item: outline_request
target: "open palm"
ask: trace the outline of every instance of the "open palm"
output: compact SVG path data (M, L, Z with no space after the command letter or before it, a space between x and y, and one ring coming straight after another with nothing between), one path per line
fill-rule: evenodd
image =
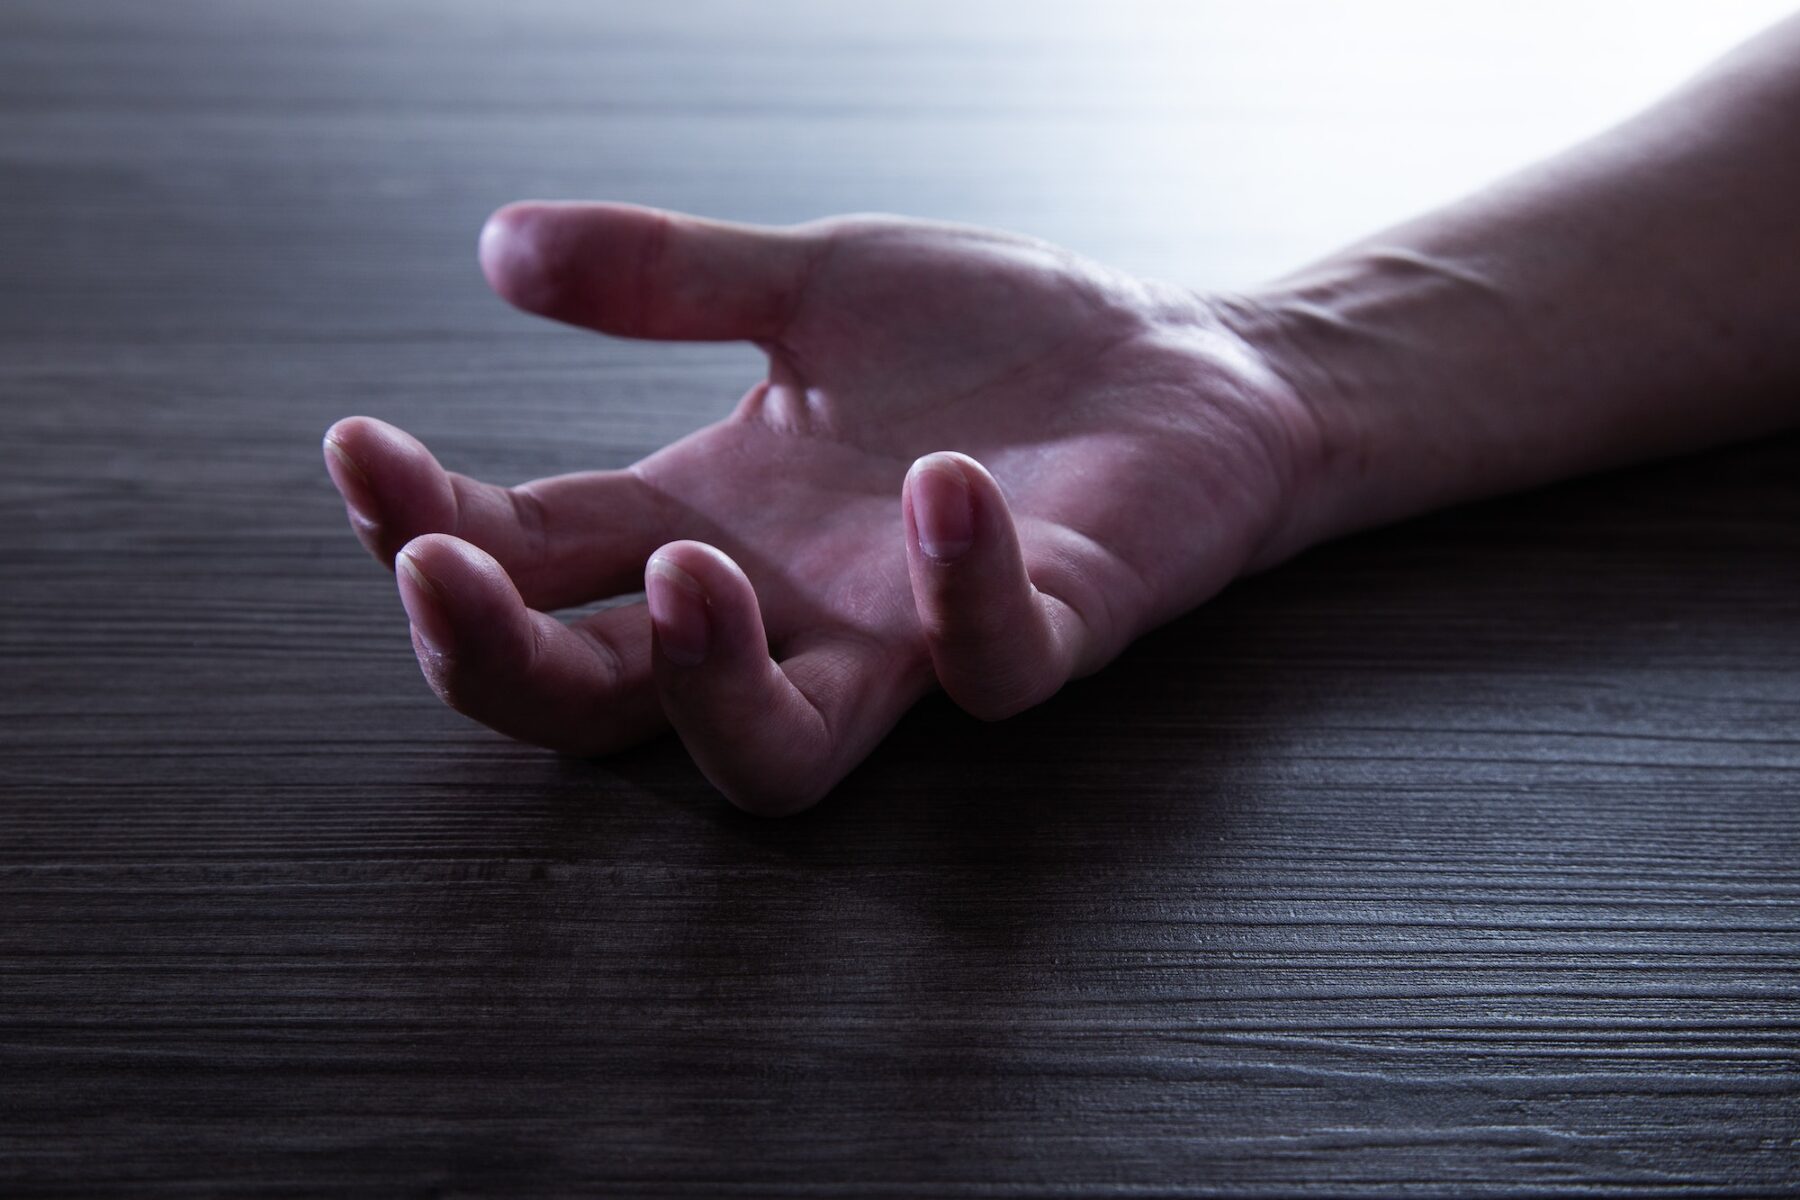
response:
M758 812L788 812L812 803L866 755L908 707L935 684L978 717L1008 716L1106 663L1141 632L1200 602L1236 575L1281 553L1280 530L1311 431L1304 406L1221 321L1219 307L1178 288L1137 280L1036 240L980 229L878 216L841 217L783 229L733 225L624 205L531 203L501 209L482 233L482 262L497 291L526 310L611 334L643 338L755 341L769 356L769 370L728 416L624 470L557 476L506 489L445 471L416 439L369 417L341 420L326 437L327 462L364 544L397 571L423 669L446 702L501 732L567 752L601 754L673 726L704 772L733 801ZM565 624L547 612L642 589L647 598Z

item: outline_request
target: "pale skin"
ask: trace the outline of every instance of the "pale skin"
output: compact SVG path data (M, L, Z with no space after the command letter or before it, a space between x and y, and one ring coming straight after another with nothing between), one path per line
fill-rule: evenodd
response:
M507 488L446 471L418 440L373 418L347 417L326 434L326 461L360 539L395 574L425 676L451 706L505 734L564 752L603 755L673 728L711 783L744 809L774 815L809 807L863 759L914 702L937 687L978 718L1010 717L1107 664L1138 636L1319 540L1447 503L1794 425L1800 408L1800 25L1791 20L1752 42L1647 114L1522 174L1249 294L1223 295L1138 279L1039 241L984 229L870 215L760 228L617 204L520 203L498 211L481 234L481 263L496 291L525 310L618 337L752 341L770 364L729 415L624 470L562 475ZM565 624L552 611L642 589L647 598Z

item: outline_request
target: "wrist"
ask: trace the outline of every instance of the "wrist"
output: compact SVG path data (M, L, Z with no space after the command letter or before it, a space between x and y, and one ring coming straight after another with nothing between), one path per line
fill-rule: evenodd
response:
M1217 321L1239 346L1259 401L1283 433L1281 441L1288 453L1284 497L1245 573L1267 569L1356 525L1351 504L1351 472L1372 458L1363 433L1347 419L1354 408L1346 394L1353 368L1340 349L1339 361L1329 363L1313 326L1330 327L1323 310L1310 311L1306 319L1282 302L1260 293L1214 293L1206 300Z
M1312 455L1296 478L1286 520L1271 536L1266 566L1316 543L1483 494L1540 481L1548 455L1508 422L1519 406L1507 402L1518 363L1531 360L1534 348L1517 340L1506 295L1489 280L1442 257L1392 249L1347 253L1263 289L1216 298L1220 317L1271 377L1280 381L1311 431Z

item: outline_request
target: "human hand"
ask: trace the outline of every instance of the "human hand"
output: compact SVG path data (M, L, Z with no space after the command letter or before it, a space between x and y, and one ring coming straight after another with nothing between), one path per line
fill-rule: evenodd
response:
M1236 576L1292 552L1285 524L1318 440L1307 406L1225 322L1221 306L1179 288L1135 279L1037 240L981 229L880 216L839 217L781 229L734 225L624 205L522 203L500 210L481 235L481 262L496 291L525 310L606 333L639 338L753 341L769 355L769 370L727 417L622 470L563 475L505 488L446 471L415 438L369 417L346 418L326 434L326 462L363 544L397 572L421 667L437 692L456 709L508 735L570 753L605 754L673 726L706 776L737 805L765 814L798 811L824 795L934 683L978 718L1013 715L1111 660L1136 636L1203 601ZM647 598L565 624L547 612L638 590Z

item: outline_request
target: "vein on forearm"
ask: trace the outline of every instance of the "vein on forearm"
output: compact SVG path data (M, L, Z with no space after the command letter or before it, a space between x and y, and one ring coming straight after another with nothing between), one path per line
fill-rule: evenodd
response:
M1441 504L1784 427L1800 417L1800 221L1790 215L1800 208L1800 22L1797 18L1755 41L1663 103L1608 133L1455 204L1378 235L1241 299L1236 309L1248 332L1312 408L1327 436L1313 535L1323 537Z

